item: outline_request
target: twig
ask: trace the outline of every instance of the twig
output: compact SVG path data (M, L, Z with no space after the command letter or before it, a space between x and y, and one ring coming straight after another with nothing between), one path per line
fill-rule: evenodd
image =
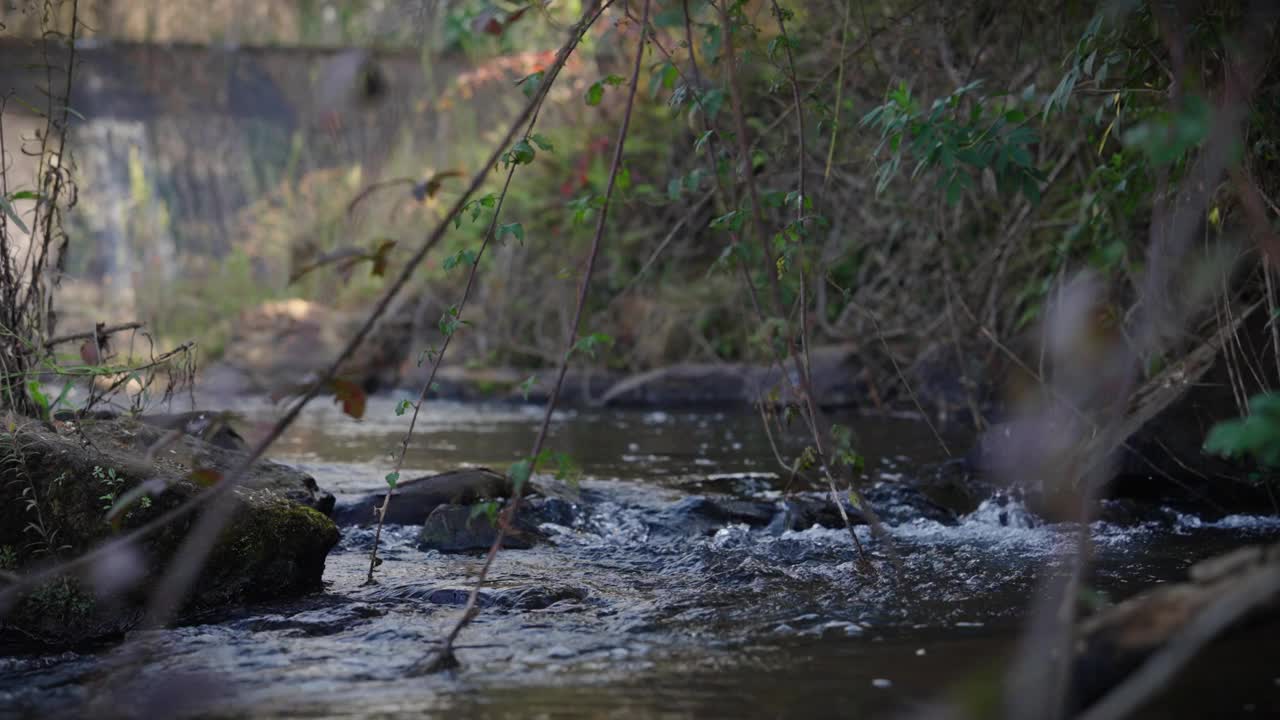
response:
M432 365L415 401L409 426L403 438L392 475L398 480L421 409L432 386L454 334L450 332L445 338L440 349L432 360ZM489 244L494 237L499 217L517 166L514 162L508 171L501 191L496 202L493 214L477 254L471 265L461 299L457 307L457 318L460 319L472 292L480 263ZM375 568L380 564L377 555L386 514L394 491L392 482L380 506L376 508L377 520L373 545L370 554L370 562L365 585L373 584ZM582 24L571 40L571 51L608 6L603 4ZM545 73L541 83L549 87L555 80L570 55L566 53L557 57L557 62ZM525 134L530 135L536 123L542 104L538 105L529 121Z
M56 345L83 339L97 338L129 330L144 328L146 323L135 321L116 325L104 327L99 330L81 332L58 336L47 341L43 344L47 350Z
M650 0L645 1L628 97L616 145L604 198L580 287L567 345L528 461L531 473L541 452L575 346L596 260L602 243L608 212L624 152L625 141L629 130L644 52L650 6ZM436 655L410 669L410 674L429 674L457 666L453 650L456 639L478 612L479 593L505 538L506 531L514 520L519 509L522 492L516 487L511 503L504 509L499 521L497 536L490 547L464 609Z

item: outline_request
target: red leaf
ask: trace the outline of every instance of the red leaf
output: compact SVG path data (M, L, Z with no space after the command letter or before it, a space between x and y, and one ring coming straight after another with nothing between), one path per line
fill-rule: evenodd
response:
M357 384L349 380L339 379L333 379L327 385L337 401L341 403L343 412L352 418L361 419L365 411L367 396L363 389Z

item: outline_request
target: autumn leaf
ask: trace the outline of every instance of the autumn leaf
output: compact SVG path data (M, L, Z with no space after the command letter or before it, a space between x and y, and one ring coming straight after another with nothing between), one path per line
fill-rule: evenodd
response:
M448 170L435 173L430 178L423 182L415 184L412 191L415 198L421 202L428 198L434 198L438 193L442 186L444 180L453 177L463 177L463 172L455 170Z
M475 17L472 24L473 31L498 36L502 35L505 30L522 17L529 8L529 5L510 13L506 13L495 7L490 7Z
M372 251L354 247L343 247L321 255L294 272L289 281L291 285L313 270L332 265L345 279L360 262L372 262L372 271L375 276L383 276L386 270L389 252L396 244L395 240L382 237Z
M327 386L334 396L336 401L340 403L345 414L355 419L361 419L365 411L367 396L363 389L357 384L349 380L335 378L329 381Z
M384 276L387 268L390 250L396 245L396 241L388 238L383 238L378 244L371 254L372 266L371 273L375 276L380 277Z

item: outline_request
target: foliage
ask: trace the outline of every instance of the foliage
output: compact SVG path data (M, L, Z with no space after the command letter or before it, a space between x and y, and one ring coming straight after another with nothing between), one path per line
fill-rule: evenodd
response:
M918 159L910 177L915 180L925 168L943 168L938 183L945 191L947 203L958 203L964 190L972 187L974 176L986 169L993 170L999 187L1017 190L1034 202L1040 199L1039 185L1046 178L1035 166L1029 147L1039 142L1038 134L1029 125L1027 113L1020 109L1003 105L994 108L992 99L975 95L983 81L975 80L934 101L927 111L922 108L904 81L893 91L883 105L874 108L863 117L861 125L881 128L881 142L875 154L887 146L891 158L877 170L877 192L883 192L897 172L908 152Z
M1249 402L1249 415L1240 419L1223 421L1212 427L1204 443L1204 451L1232 458L1252 458L1261 466L1272 469L1280 468L1280 394L1268 393L1252 397Z

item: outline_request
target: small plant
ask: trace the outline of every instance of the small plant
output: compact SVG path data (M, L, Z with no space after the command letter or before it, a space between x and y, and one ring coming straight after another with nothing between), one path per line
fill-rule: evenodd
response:
M18 556L16 550L10 545L0 546L0 570L11 571L18 569Z
M99 496L104 512L112 510L124 482L123 478L118 476L114 468L104 468L95 465L92 471L92 476L104 490L103 494Z

